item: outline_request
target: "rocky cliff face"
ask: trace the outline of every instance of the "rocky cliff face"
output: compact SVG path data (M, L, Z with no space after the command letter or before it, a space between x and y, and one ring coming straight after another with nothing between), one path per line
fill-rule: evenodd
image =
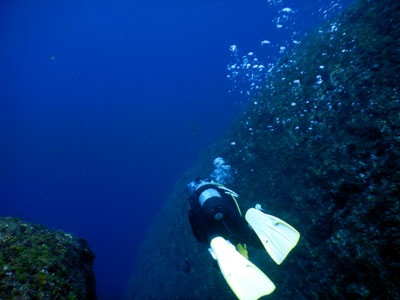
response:
M84 239L79 239L72 235L59 231L50 230L42 226L12 218L0 218L0 299L65 299L74 300L83 299L87 300L96 299L95 280L93 269L94 255Z
M250 249L250 259L264 271L278 287L269 299L400 299L400 263L400 75L400 2L393 0L360 0L341 15L309 33L295 49L276 66L261 92L221 140L190 169L177 184L142 247L127 295L128 299L235 299L208 253L207 246L198 244L192 235L185 206L188 196L187 183L199 176L207 177L212 171L212 160L220 155L233 167L235 180L229 187L239 193L242 210L260 202L269 213L285 220L299 230L302 235L299 243L282 265L276 266L263 250ZM188 274L184 273L185 257L190 259L192 271Z

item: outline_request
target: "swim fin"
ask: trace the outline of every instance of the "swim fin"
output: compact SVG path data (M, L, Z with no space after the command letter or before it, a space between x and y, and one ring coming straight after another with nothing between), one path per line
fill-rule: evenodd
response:
M266 214L254 208L250 208L246 213L245 218L248 223L254 230L261 241L264 247L271 257L278 265L282 263L291 250L295 247L298 242L301 234L294 228L282 220L271 215Z
M241 300L255 300L271 293L275 290L275 285L265 274L236 250L235 247L219 235L211 240L210 245L211 247L210 252L217 261L222 274L230 287L237 297Z

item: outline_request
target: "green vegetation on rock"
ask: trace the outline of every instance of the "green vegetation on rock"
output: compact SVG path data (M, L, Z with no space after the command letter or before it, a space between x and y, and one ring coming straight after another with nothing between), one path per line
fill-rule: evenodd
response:
M95 279L93 269L94 255L84 240L63 232L50 230L42 226L12 218L4 218L0 219L0 299L96 299L95 286Z
M228 187L239 193L241 208L247 208L259 202L270 213L289 222L302 234L299 244L279 268L271 263L265 251L251 250L250 257L272 280L278 287L268 299L400 299L400 101L400 2L393 0L359 0L342 14L310 32L295 49L279 62L268 79L263 90L223 138L178 182L161 215L153 227L139 257L137 269L132 278L130 299L235 299L208 255L206 246L195 242L185 219L183 229L180 223L182 208L187 198L186 183L198 176L207 177L212 170L203 168L217 156L222 156L235 170L235 182ZM189 244L192 271L188 276L182 272L185 255L182 230ZM147 286L146 281L156 288Z

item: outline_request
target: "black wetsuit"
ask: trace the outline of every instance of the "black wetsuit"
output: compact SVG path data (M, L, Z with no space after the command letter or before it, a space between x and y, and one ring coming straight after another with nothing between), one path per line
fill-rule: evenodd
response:
M190 204L189 219L194 234L199 242L208 244L213 236L220 236L230 241L235 244L240 243L245 243L253 246L259 248L263 247L255 233L249 226L245 220L240 214L235 202L231 195L226 193L226 191L215 184L210 183L202 186L194 193L190 199ZM204 202L203 207L200 205L199 200L201 193L210 188L218 191L221 197L211 197ZM208 211L219 212L223 213L223 217L221 220L217 220L206 213Z

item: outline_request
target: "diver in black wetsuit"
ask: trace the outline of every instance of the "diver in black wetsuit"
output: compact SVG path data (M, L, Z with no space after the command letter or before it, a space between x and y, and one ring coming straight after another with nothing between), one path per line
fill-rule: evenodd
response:
M273 216L264 213L260 205L247 210L244 217L236 200L238 195L222 185L214 182L201 181L194 184L195 190L190 199L189 220L194 234L198 241L210 245L209 252L217 262L221 272L230 287L239 299L254 300L271 293L275 290L275 285L263 272L248 259L246 244L265 249L277 264L281 264L288 254L296 245L300 237L299 232L287 223ZM186 265L185 272L189 272L190 266L186 257Z
M209 244L213 236L220 236L230 241L234 244L243 243L251 245L258 248L263 248L263 246L255 233L249 226L243 217L239 206L236 199L237 194L221 185L213 182L202 182L197 187L190 199L190 205L189 218L192 229L195 236L199 242Z

